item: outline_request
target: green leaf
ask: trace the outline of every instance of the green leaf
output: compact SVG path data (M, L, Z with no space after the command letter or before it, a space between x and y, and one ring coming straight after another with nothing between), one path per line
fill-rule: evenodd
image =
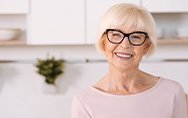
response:
M37 59L37 64L36 62L35 66L38 70L36 71L41 75L45 77L45 79L46 83L50 84L54 84L56 79L58 79L56 78L64 72L63 70L64 68L64 60L60 59L55 59L55 57L50 57L52 58L42 59Z

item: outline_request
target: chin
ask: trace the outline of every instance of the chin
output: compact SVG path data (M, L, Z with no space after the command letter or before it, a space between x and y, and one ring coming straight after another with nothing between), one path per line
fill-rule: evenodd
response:
M117 64L113 64L116 69L121 70L126 70L131 68L133 66L131 64L127 64L117 63L119 64L115 63Z

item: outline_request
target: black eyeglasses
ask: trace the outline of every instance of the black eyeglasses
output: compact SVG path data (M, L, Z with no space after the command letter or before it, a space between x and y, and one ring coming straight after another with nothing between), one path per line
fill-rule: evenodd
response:
M115 29L106 29L105 34L106 32L107 38L109 41L110 42L114 44L119 44L123 41L125 37L128 37L128 40L130 43L131 44L134 46L139 46L143 44L145 42L146 38L147 38L149 37L147 33L146 32L138 31L137 31L130 33L127 34L122 32L122 31Z

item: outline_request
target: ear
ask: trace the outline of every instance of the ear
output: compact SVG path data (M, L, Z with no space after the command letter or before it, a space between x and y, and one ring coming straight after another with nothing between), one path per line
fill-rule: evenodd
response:
M105 50L106 46L105 48L106 42L104 35L101 39L102 41L103 48L104 52Z

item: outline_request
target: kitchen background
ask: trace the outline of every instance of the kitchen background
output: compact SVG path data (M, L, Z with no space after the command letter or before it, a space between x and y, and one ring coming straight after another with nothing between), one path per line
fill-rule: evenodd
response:
M157 25L157 33L159 38L158 47L155 53L147 59L144 59L140 67L145 71L170 79L175 80L182 84L186 93L188 93L188 77L187 73L188 67L188 40L188 13L187 0L158 0L149 1L149 0L97 0L15 0L1 0L0 3L0 118L66 118L70 118L71 104L73 96L77 94L85 88L99 80L107 71L107 66L106 62L96 62L104 59L104 57L97 52L94 45L97 38L97 27L101 16L108 7L116 3L129 2L144 6L150 10L156 21ZM44 92L44 78L36 72L36 67L34 66L37 58L41 58L45 59L49 55L64 59L68 61L65 65L64 73L56 80L57 89L57 93ZM13 31L17 31L21 30L20 36L14 39L11 39L10 35L3 35L2 31ZM168 59L171 60L183 60L181 61L163 61ZM84 61L89 58L91 62Z

